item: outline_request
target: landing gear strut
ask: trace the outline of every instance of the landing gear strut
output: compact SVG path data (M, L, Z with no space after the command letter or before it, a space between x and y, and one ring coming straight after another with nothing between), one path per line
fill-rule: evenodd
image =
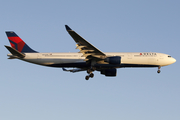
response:
M157 73L158 73L162 72L160 70L161 67L159 65Z
M88 76L92 78L94 77L94 74L92 73Z

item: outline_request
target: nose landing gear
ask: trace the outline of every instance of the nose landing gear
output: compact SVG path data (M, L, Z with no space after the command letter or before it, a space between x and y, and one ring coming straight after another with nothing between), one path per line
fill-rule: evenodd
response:
M159 74L161 72L160 69L161 67L159 65L157 73Z

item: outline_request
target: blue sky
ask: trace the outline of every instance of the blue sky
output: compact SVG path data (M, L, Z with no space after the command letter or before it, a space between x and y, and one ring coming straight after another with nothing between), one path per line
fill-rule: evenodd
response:
M109 119L118 120L122 119L125 120L180 120L180 84L179 65L180 23L179 7L180 1L176 0L128 0L124 1L120 0L106 0L102 1L88 0L65 1L61 0L33 0L29 1L21 0L9 0L7 1L1 1L0 8L0 26L1 62L0 66L1 70L0 75L0 119L5 120L37 120L41 119L46 120L57 120L61 119L66 120L111 120ZM126 68L118 69L118 75L114 78L106 77L95 71L95 77L87 82L84 78L87 72L74 73L62 72L61 68L51 68L35 65L17 60L8 60L6 55L9 53L3 45L10 45L4 31L12 30L16 32L26 43L34 49L40 52L79 52L75 48L75 43L66 31L64 25L66 24L99 49L104 52L157 52L169 54L178 60L175 64L161 68L161 74L156 74L157 68Z

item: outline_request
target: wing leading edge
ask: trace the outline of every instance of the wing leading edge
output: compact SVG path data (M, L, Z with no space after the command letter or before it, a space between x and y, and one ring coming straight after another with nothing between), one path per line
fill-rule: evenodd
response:
M77 44L76 45L77 47L75 48L80 50L80 53L83 53L83 56L86 58L85 61L96 60L94 61L99 61L103 60L106 56L105 54L92 45L87 41L79 35L74 31L67 25L65 25L67 31L71 36Z

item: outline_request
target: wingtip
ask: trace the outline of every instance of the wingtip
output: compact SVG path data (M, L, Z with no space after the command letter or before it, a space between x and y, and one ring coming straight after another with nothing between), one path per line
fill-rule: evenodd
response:
M62 70L64 71L68 71L63 67Z
M67 31L72 30L68 25L65 25Z
M4 45L6 48L10 48L10 46Z

